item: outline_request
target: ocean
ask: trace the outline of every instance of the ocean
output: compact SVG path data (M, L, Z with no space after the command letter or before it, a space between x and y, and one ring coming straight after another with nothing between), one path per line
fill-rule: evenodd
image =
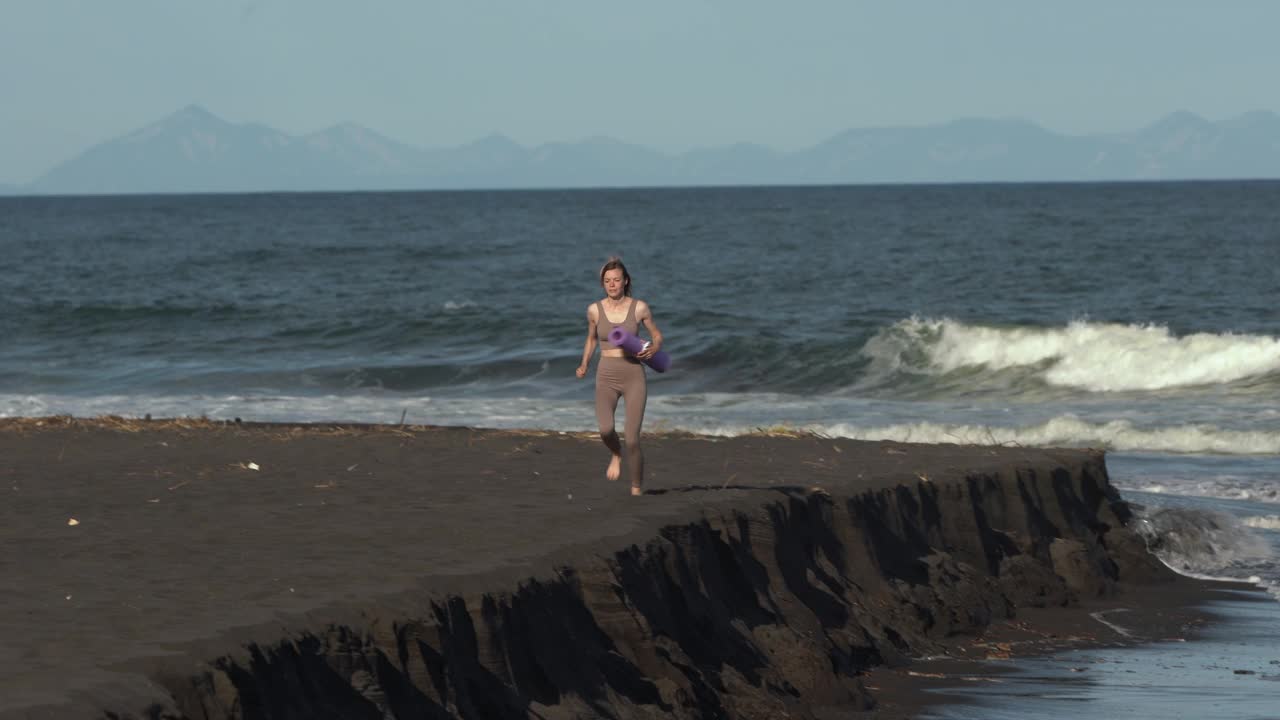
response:
M781 426L854 439L1105 447L1114 484L1143 507L1141 523L1168 562L1191 574L1249 579L1277 592L1280 575L1280 198L1278 182L1149 183L0 198L0 416L72 415L187 416L264 421L347 421L593 430L592 381L574 378L603 260L620 254L631 272L636 296L649 302L675 362L668 374L651 374L646 428L728 435Z

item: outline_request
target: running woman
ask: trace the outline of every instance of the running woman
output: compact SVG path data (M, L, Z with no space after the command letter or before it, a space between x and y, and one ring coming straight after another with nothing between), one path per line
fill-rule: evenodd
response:
M588 329L581 365L576 370L577 378L585 378L591 357L599 343L601 349L595 384L595 407L601 439L613 455L605 472L607 480L614 481L621 477L623 446L615 429L615 415L619 398L624 400L625 410L624 436L631 495L641 495L643 480L643 456L640 445L640 434L647 397L647 386L643 361L653 356L662 347L662 335L655 323L648 304L632 297L631 278L620 258L612 258L601 268L599 280L607 296L587 307ZM636 335L642 322L650 335L650 344L640 353L633 356L608 342L608 336L613 327L619 326Z

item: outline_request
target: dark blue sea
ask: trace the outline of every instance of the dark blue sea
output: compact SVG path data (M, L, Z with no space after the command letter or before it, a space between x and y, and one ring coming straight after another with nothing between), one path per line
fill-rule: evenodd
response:
M649 302L675 362L668 374L651 374L646 428L730 435L780 425L848 438L1105 447L1114 482L1143 505L1148 532L1188 539L1164 544L1167 561L1190 574L1251 579L1280 588L1280 257L1280 182L1209 183L1043 184L865 187L0 198L0 416L112 414L311 421L359 421L586 430L594 428L591 383L574 377L586 332L585 308L600 296L597 271L608 255L621 255L633 276L635 295Z

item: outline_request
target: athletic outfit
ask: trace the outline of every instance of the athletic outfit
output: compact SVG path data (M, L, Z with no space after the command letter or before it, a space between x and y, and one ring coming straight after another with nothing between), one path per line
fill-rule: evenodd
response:
M625 355L621 357L601 357L597 368L595 392L595 404L599 430L603 438L615 434L615 414L619 398L625 398L625 420L624 435L629 479L632 487L640 487L643 479L643 459L640 449L639 438L647 397L647 385L643 364L633 356ZM609 347L608 335L615 325L607 317L602 302L598 302L597 337L602 348ZM631 299L624 322L616 324L636 336L639 325L635 315L636 300Z

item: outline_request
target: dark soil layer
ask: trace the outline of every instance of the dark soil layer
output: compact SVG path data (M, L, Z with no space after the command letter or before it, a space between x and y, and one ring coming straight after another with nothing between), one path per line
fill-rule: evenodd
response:
M1131 515L1108 481L1103 454L1092 451L864 442L776 434L722 439L678 435L646 436L648 493L636 499L602 477L608 454L592 436L424 427L299 426L49 419L0 422L0 579L0 717L235 718L756 718L910 714L913 657L979 655L1024 643L1084 642L1110 630L1092 614L1147 596L1153 628L1184 629L1209 586L1173 576L1124 525Z

